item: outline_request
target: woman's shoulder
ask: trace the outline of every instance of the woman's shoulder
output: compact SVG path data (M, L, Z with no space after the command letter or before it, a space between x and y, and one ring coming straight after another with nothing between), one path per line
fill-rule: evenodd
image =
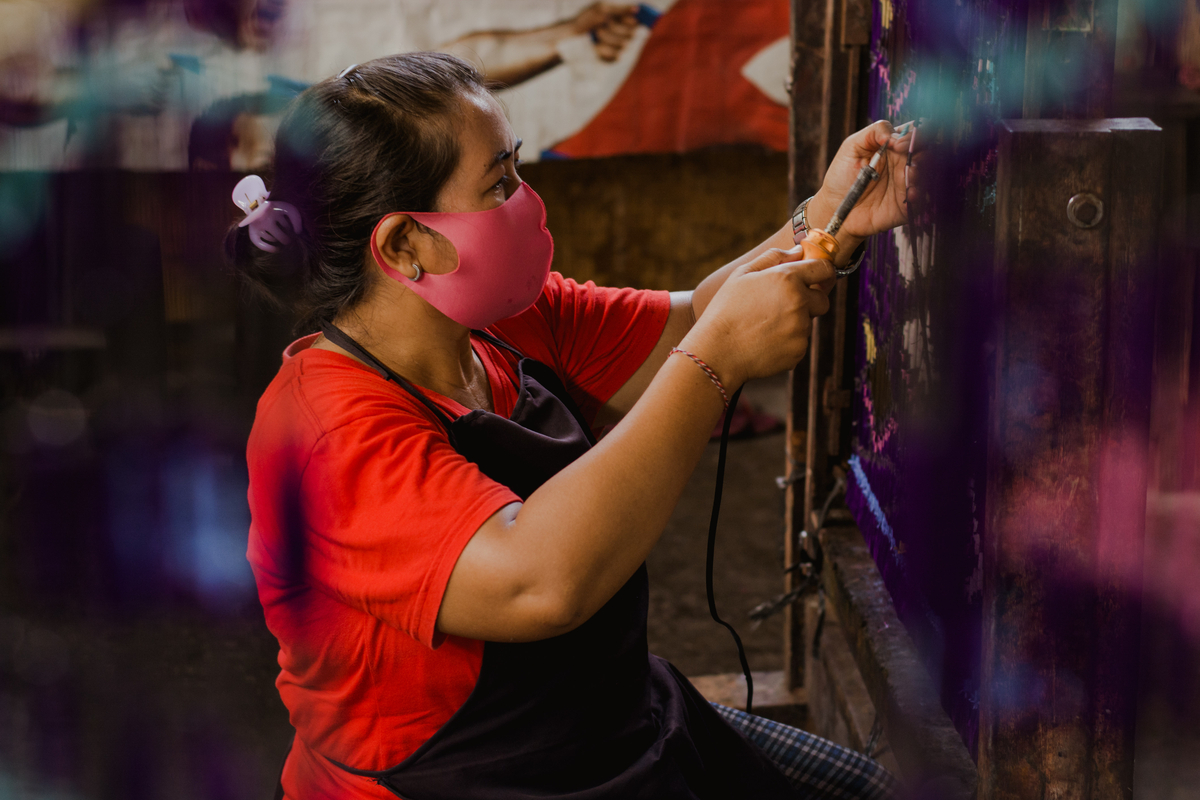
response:
M397 385L386 380L374 370L339 353L309 346L316 335L296 341L284 353L284 359L279 371L259 400L251 437L252 448L256 441L277 442L281 436L312 447L319 440L336 431L364 424L374 427L382 418L397 428L441 430L441 425L429 410Z

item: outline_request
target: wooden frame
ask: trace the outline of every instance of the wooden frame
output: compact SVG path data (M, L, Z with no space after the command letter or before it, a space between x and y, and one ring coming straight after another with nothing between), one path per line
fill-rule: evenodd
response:
M984 553L984 625L979 766L982 798L1025 798L1045 795L1102 799L1131 798L1138 667L1140 621L1142 552L1145 523L1158 212L1162 177L1162 132L1147 119L1082 121L1024 120L1006 122L1001 131L997 196L997 368L989 446L988 521Z

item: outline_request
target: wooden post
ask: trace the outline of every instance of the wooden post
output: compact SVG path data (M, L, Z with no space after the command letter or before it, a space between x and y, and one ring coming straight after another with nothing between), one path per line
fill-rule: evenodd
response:
M833 291L831 313L814 321L809 355L808 416L804 523L813 534L816 529L814 514L834 484L831 467L849 454L849 440L842 435L842 410L849 407L849 395L843 384L851 370L845 370L847 359L852 358L853 350L847 347L848 315L856 315L856 309L849 299L849 279L841 279ZM843 140L859 127L860 85L862 81L861 63L870 40L870 0L826 0L822 82L821 137L816 171L821 178ZM825 225L828 220L811 220L816 225Z
M792 207L816 192L828 164L843 139L859 126L861 63L870 40L871 0L827 0L824 4L793 0L791 17L793 52L791 85L790 200ZM801 540L802 531L816 532L812 523L813 497L820 493L822 500L832 482L829 459L849 443L841 442L842 412L847 397L843 394L846 318L855 311L847 306L847 281L841 280L833 298L835 310L823 321L815 321L808 356L790 375L785 464L785 563L793 565L805 544ZM803 613L798 603L785 609L784 668L789 690L804 686ZM785 578L785 592L792 592L805 577L793 571Z
M1001 129L998 169L996 241L997 295L996 380L991 412L984 573L984 625L979 758L980 800L1076 799L1113 800L1131 798L1152 353L1157 219L1162 183L1162 132L1146 119L1077 121L1049 120L1007 121Z
M802 0L793 0L791 7L792 58L790 84L791 105L789 155L789 211L805 198L811 196L819 185L817 165L821 141L822 72L825 58L824 7ZM787 565L795 564L798 556L799 536L804 527L804 487L808 429L808 362L803 362L789 373L785 447L785 525L784 558ZM802 608L794 604L785 609L783 653L785 681L788 691L804 686L804 622ZM785 576L784 592L792 592L804 577L792 572Z

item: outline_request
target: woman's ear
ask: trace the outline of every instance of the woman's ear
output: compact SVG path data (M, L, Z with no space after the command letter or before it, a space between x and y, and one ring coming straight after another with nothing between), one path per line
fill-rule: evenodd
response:
M414 220L407 214L396 213L386 216L375 228L373 241L374 247L379 256L386 265L411 279L416 279L418 275L417 260L413 239L418 230Z

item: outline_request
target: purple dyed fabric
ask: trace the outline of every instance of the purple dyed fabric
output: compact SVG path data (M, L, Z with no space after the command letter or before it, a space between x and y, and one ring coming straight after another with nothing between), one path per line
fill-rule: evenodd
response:
M913 224L874 239L860 273L855 386L857 415L847 500L895 604L941 694L944 707L973 754L977 751L982 599L982 561L989 380L992 370L989 346L995 181L995 122L1005 116L1001 75L1012 61L1008 51L1017 20L1003 6L975 1L894 0L876 5L870 58L869 99L871 117L900 123L918 116L929 120L918 135L936 142L920 172L927 199L909 212Z

